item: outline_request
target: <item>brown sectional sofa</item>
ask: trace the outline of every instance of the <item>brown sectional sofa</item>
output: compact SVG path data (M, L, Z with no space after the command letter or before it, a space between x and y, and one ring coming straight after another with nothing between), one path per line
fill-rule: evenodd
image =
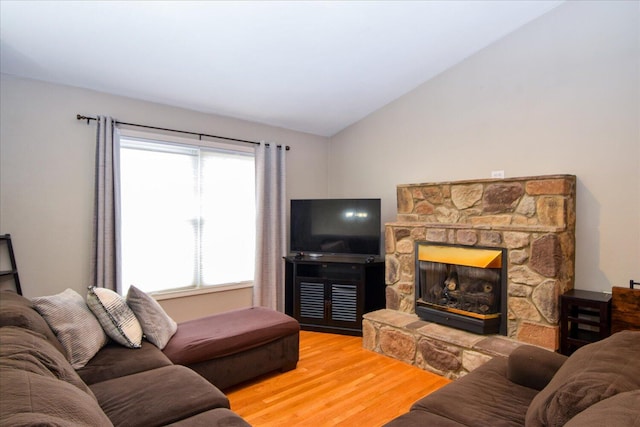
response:
M64 349L47 323L33 307L31 301L12 292L0 292L0 425L7 426L35 425L138 426L249 426L243 419L231 411L228 398L211 382L188 367L173 363L169 356L152 344L144 340L140 349L129 349L113 342L108 343L83 367L75 370L66 358ZM234 375L247 370L246 364L266 355L276 358L281 355L282 341L287 341L289 351L285 360L248 370L254 376L275 369L293 369L297 360L298 323L285 321L288 326L282 331L287 337L259 339L241 332L236 340L235 356L227 353L224 357L233 357L234 367L212 355L213 364L223 370L226 386L248 379L246 375ZM171 357L184 356L192 352L192 346L204 341L212 346L224 344L224 332L205 340L201 338L206 335L200 328L200 335L181 343L187 347L166 346L172 351ZM269 318L268 313L251 313L256 319ZM175 337L180 338L181 323ZM209 325L213 325L215 319L208 319ZM241 314L236 313L230 317L238 318Z
M640 331L622 331L604 340L584 346L568 357L533 346L523 345L515 349L508 358L497 357L463 377L428 395L415 403L408 412L386 424L386 427L451 426L524 426L531 427L554 426L580 427L625 426L640 426Z

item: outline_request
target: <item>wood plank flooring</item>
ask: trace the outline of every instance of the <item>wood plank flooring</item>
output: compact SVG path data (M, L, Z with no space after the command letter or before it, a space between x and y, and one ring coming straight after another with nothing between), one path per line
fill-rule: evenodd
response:
M407 411L415 401L446 384L449 380L396 360L362 349L362 337L355 337L305 331L300 332L300 360L296 369L285 373L275 373L225 391L231 402L231 408L254 427L291 427L350 426L377 427Z

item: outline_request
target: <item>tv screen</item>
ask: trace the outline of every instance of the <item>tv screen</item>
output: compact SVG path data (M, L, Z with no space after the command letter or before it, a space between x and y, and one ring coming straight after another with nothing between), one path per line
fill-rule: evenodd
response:
M381 199L308 199L306 200L291 200L290 245L291 252L301 252L311 254L364 255L380 255L381 227Z

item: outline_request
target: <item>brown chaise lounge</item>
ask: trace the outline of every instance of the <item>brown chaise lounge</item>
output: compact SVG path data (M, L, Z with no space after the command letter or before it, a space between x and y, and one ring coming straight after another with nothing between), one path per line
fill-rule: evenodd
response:
M222 390L269 372L278 370L284 372L295 369L299 358L299 323L294 319L279 312L260 307L244 308L180 323L177 331L163 350L173 363L188 366Z

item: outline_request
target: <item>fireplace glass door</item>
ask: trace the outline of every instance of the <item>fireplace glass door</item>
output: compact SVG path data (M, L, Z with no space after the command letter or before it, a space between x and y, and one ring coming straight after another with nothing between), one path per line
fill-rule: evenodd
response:
M451 246L417 243L416 312L423 319L440 323L477 333L501 333L501 324L504 320L504 292L503 249Z

